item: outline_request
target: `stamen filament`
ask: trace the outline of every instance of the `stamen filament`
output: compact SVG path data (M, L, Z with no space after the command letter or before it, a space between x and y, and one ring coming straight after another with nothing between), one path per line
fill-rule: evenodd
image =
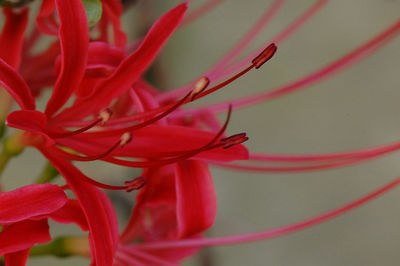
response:
M66 152L61 149L57 148L55 150L59 155L67 159L77 161L92 161L102 159L110 154L119 147L123 148L122 147L131 141L132 137L131 133L125 132L121 137L119 141L117 142L111 147L108 150L101 154L89 156L81 156Z
M191 92L187 94L181 99L165 111L156 116L141 123L132 126L121 128L104 130L96 132L92 132L90 133L93 137L100 136L112 136L118 134L122 134L126 132L131 132L147 126L163 118L178 108L185 103L187 99L191 96Z
M61 132L48 132L49 136L53 137L54 138L62 138L71 137L77 135L86 131L96 126L100 123L103 125L109 120L112 114L112 111L108 108L107 108L101 112L98 116L99 117L90 123L90 124L79 129L74 131L65 132L59 133Z
M203 246L230 245L258 241L273 238L295 232L327 221L336 217L344 214L373 200L400 185L400 176L393 181L358 199L333 210L293 224L269 230L246 234L237 235L222 237L214 237L195 239L176 240L151 242L135 245L133 245L137 248L152 250L156 249L175 248L200 247Z
M258 69L259 68L266 62L272 58L275 53L277 49L276 44L272 43L263 50L257 57L253 59L251 65L246 68L225 81L199 94L195 97L194 98L198 99L203 97L220 89L226 86L245 74L254 68Z

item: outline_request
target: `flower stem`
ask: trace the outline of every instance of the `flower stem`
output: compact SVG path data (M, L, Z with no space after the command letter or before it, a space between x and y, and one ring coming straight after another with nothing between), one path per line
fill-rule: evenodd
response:
M44 168L39 176L36 180L35 183L40 184L51 182L54 179L59 175L59 172L54 168L50 162L47 162Z
M2 139L6 132L7 127L5 126L5 122L2 120L0 120L0 140Z
M0 153L0 177L5 168L10 158L10 156L8 156L2 153L1 155Z
M22 140L22 131L18 131L13 134L7 137L3 142L2 146L2 150L0 154L0 177L7 164L11 158L18 155L24 150L25 146Z
M58 257L67 257L77 255L86 257L90 256L90 251L89 242L87 237L59 237L46 244L33 246L30 251L30 256L37 256L52 255Z

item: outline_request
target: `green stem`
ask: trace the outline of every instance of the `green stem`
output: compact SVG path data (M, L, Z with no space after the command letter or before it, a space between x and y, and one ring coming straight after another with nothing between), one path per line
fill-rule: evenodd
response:
M21 136L22 136L22 132L21 131L17 131L12 135L9 136L3 141L2 146L2 150L0 154L0 177L7 164L11 158L18 155L24 150L25 146L22 141Z
M52 255L58 257L67 257L76 255L81 256L90 256L90 251L88 239L87 237L59 237L50 242L46 244L33 246L30 251L30 256L37 256Z
M7 164L11 157L10 156L6 156L8 155L2 153L1 155L0 153L0 176L1 176Z
M7 127L5 126L5 122L2 120L0 120L0 140L2 139L6 132Z
M51 182L54 179L59 175L59 172L54 168L50 162L47 162L44 168L39 176L35 182L35 183L39 184Z

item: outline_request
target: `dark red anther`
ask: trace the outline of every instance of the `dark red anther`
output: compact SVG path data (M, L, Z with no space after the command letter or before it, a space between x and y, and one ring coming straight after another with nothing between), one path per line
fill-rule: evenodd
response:
M129 181L125 181L126 189L127 192L132 192L130 191L141 189L146 183L146 181L144 177L141 176Z
M246 135L246 133L239 133L220 140L221 143L225 143L224 144L223 148L226 149L232 147L232 146L240 144L248 140L248 138Z
M252 60L252 62L256 69L260 68L264 63L271 59L277 50L277 46L273 43L266 48L256 57Z

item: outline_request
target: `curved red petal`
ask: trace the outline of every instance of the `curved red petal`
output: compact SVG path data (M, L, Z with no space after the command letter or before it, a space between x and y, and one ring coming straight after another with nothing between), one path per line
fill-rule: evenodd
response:
M29 255L30 249L26 249L17 252L5 254L4 258L5 262L6 265L19 266L25 266L27 262Z
M186 160L176 164L176 172L175 176L176 180L177 217L178 225L178 234L180 238L187 236L204 232L207 229L212 226L215 220L217 208L216 196L211 174L207 166L204 162L192 160Z
M6 20L2 32L0 36L0 57L11 66L18 70L19 64L20 66L22 48L24 40L24 35L26 28L28 20L28 9L24 9L18 13L8 8L3 8L3 12L5 16ZM12 47L12 49L9 48Z
M0 235L0 256L6 254L24 250L36 244L40 244L48 242L52 239L49 233L49 228L48 224L47 219L43 219L38 221L32 220L27 220L15 223L11 225L4 227Z
M31 93L30 89L24 80L18 72L13 68L4 61L5 60L0 59L0 83L11 95L20 106L23 109L31 110L35 109L35 101Z
M64 206L57 210L45 216L59 223L67 224L71 223L75 223L77 225L84 231L88 231L89 229L86 219L85 215L78 201L73 199L69 199Z
M151 125L134 132L134 136L132 142L122 148L114 151L113 155L119 156L143 158L158 158L166 153L196 149L206 144L214 137L213 133L193 128L177 126L165 126ZM104 146L113 146L120 136L110 137L101 137L91 133L86 133L77 136L57 140L58 143L73 148L80 152L87 154L98 154L104 151ZM248 151L244 145L236 145L228 149L218 148L203 152L196 155L193 157L216 161L222 161L243 160L248 159Z
M118 225L115 212L110 202L105 193L92 185L83 181L82 174L79 170L68 161L51 154L48 150L42 149L40 150L45 156L61 174L66 180L69 186L73 191L83 210L89 227L92 250L95 260L97 266L108 266L113 264L114 256L118 242Z
M121 26L120 18L123 12L123 7L120 1L118 0L102 0L105 15L107 16L113 27L113 31L114 43L115 45L124 49L125 49L126 45L127 37Z
M70 0L66 1L62 0L56 0L56 5L60 23L59 34L61 49L61 70L55 85L52 96L47 105L45 113L49 116L53 114L66 103L73 92L78 86L84 75L86 66L88 45L89 40L88 25L85 10L81 0Z
M132 85L143 73L151 63L163 45L168 39L179 24L182 19L184 14L187 9L187 3L179 5L162 16L151 28L140 46L137 50L123 61L111 76L100 83L93 94L87 97L84 101L65 110L65 113L61 113L61 117L81 117L97 111L107 106L112 100L120 95L132 86Z
M25 186L9 192L4 192L0 193L0 223L4 224L16 222L30 218L35 216L49 214L59 209L67 202L67 198L63 190L58 185L46 184L33 184L31 185Z
M57 35L58 31L58 25L56 21L54 12L55 10L55 5L54 0L43 0L38 14L36 17L36 23L37 27L40 31L49 35Z
M46 132L47 124L47 117L42 113L38 111L22 110L20 111L15 111L8 115L6 119L6 125L10 127L17 128L43 136L47 144L53 144L54 140L49 137Z

